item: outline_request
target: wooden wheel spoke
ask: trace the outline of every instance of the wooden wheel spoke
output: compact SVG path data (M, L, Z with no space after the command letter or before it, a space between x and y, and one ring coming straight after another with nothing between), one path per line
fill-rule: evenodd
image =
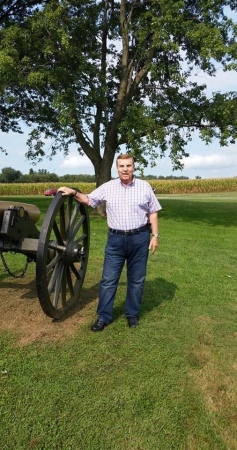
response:
M61 235L64 240L66 240L67 236L67 228L65 214L65 207L64 203L63 203L60 208L59 215L60 213L59 221L60 225Z
M86 236L88 235L84 234L81 236L77 238L79 239L77 239L73 242L78 243L82 241L88 237Z
M67 268L64 268L62 280L61 285L61 289L62 303L63 307L65 307L67 303L66 292L66 274Z
M85 218L82 216L76 225L72 230L71 232L71 236L70 236L73 241L74 239L80 228L81 228Z
M78 280L79 279L81 278L81 277L79 272L76 268L74 264L72 264L71 263L70 268Z
M68 197L67 203L67 207L65 213L65 221L66 231L67 235L69 235L71 219L73 206L72 199L71 197Z
M61 254L58 254L47 264L46 269L47 273L48 273L54 268L57 263L61 258Z
M60 276L62 264L61 262L57 262L57 263L54 268L54 270L53 270L48 283L48 292L50 295L54 291L56 284L56 282L59 276Z
M66 273L67 282L69 290L69 291L72 297L74 294L74 290L72 280L71 273L69 268L67 268Z
M61 245L63 245L64 242L63 241L58 225L56 222L54 222L53 227L53 231L54 231L57 242Z
M72 215L71 215L69 228L68 237L69 239L73 239L73 234L75 226L76 221L78 221L78 217L79 206L80 205L76 204L73 211ZM81 222L81 218L79 221L80 222Z
M54 293L53 306L56 307L57 307L61 290L62 288L62 281L63 277L64 267L62 264L60 267L60 271L59 269L58 274L55 281L55 288Z

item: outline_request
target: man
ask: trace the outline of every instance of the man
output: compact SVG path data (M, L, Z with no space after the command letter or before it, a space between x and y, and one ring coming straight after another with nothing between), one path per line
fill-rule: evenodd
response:
M57 189L65 195L73 195L76 200L95 208L104 201L106 202L107 222L109 227L101 282L99 292L99 300L97 310L98 318L91 328L92 331L101 331L111 322L113 305L118 284L125 261L127 262L127 290L125 304L125 313L129 327L136 327L138 323L138 316L141 304L149 250L154 253L159 245L158 222L158 212L161 207L151 187L147 182L134 177L134 158L128 154L118 156L116 163L119 178L105 183L87 195L78 192L74 189L63 187ZM150 226L153 234L150 240Z

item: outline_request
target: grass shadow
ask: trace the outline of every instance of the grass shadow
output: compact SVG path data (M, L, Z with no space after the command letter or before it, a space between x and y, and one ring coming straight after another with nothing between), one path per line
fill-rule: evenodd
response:
M178 288L176 284L167 280L163 278L158 277L152 280L147 280L145 283L143 299L141 309L140 316L145 315L154 309L158 307L163 303L168 301L172 301Z
M10 293L11 290L15 292L18 292L19 298L20 299L29 299L33 300L37 298L36 285L35 279L29 281L25 281L25 279L23 278L15 279L17 278L10 278L10 281L8 280L1 281L1 287L2 289L6 289ZM6 277L10 277L7 273ZM23 291L23 293L20 292Z
M30 280L29 277L25 278L16 279L10 278L8 274L5 275L10 279L2 281L0 287L8 292L8 295L11 295L11 291L15 296L17 295L19 300L29 300L39 302L37 293L36 282L35 278ZM97 283L87 288L82 287L79 300L75 306L70 310L69 309L68 313L59 321L62 322L84 308L98 297L99 284ZM53 320L59 322L58 320L52 319Z
M63 318L59 319L53 319L53 321L58 322L58 323L63 322L68 318L80 311L97 298L98 298L99 284L100 283L96 283L95 285L89 287L88 289L82 288L79 301L77 303L73 308L69 310L67 314L65 314Z
M236 202L226 202L210 201L206 202L181 199L177 199L162 199L162 210L160 216L164 219L193 223L204 222L212 226L221 226L228 227L237 226L236 206L237 206Z
M174 298L176 290L178 289L177 285L165 279L159 277L150 281L146 281L145 284L143 297L142 304L140 312L140 317L144 316L156 308L160 306L163 302L170 301ZM124 302L118 305L115 304L113 311L113 320L117 320L119 317L124 316L125 310L125 306ZM125 286L126 286L126 283L120 283Z

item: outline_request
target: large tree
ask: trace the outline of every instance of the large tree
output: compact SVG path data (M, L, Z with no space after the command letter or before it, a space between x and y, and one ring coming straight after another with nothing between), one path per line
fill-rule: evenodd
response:
M0 22L1 26L5 26L11 22L14 23L15 20L21 21L25 21L26 16L30 15L40 7L49 2L51 0L23 0L25 1L19 0L0 0Z
M236 92L206 94L205 85L199 84L194 77L195 73L202 71L211 76L215 76L217 65L225 70L236 70L237 53L236 40L237 28L229 13L236 8L236 0L122 0L118 2L111 0L98 1L88 0L53 0L48 2L41 2L41 7L26 14L24 20L16 18L14 23L4 24L0 33L0 52L1 98L0 125L3 131L19 130L17 121L20 117L26 124L35 126L28 140L28 157L34 160L45 156L44 137L52 139L51 155L61 151L67 154L70 143L77 142L79 154L85 153L94 165L97 186L111 178L111 169L115 154L124 146L133 153L140 163L146 165L148 160L155 163L168 149L174 168L181 167L182 156L186 155L185 146L192 138L192 132L198 128L201 138L208 142L217 137L223 146L235 141L237 134L237 99Z

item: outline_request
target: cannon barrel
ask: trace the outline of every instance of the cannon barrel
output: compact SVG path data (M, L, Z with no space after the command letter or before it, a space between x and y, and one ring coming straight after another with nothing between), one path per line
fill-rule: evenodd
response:
M38 221L40 217L40 211L36 205L23 203L12 201L0 201L0 219L2 219L5 211L12 208L13 207L17 207L21 208L21 207L26 211L27 211L29 216L35 224Z
M14 241L19 243L25 238L31 238L38 239L39 235L39 231L34 223L39 219L40 213L39 209L34 205L27 204L23 203L14 202L14 204L11 202L0 202L0 209L1 213L0 218L0 247L1 251L8 251L9 246L5 246L6 239L10 239Z

